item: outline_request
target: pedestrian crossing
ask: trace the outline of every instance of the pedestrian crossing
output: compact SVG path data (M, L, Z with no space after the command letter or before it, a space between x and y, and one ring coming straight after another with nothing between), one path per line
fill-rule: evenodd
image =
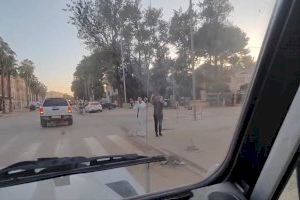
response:
M50 135L48 134L37 139L34 137L26 141L31 141L31 143L25 143L23 138L29 136L15 136L8 140L2 145L0 140L0 169L1 169L17 162L29 160L35 160L38 158L53 157L94 156L98 156L122 154L130 154L134 153L144 155L157 154L148 148L144 148L146 144L136 142L139 138L142 143L144 138L134 137L130 137L116 134L81 137L74 135ZM161 182L164 188L165 187L171 188L177 186L182 183L182 180L191 183L196 181L193 179L199 179L199 175L184 166L170 168L169 166L152 164L151 167L150 180L154 183L150 185L155 190L161 189ZM145 165L140 165L134 167L122 168L123 172L122 175L128 177L137 181L138 184L141 184L141 188L146 187L145 176ZM175 177L174 174L178 174Z
M13 137L0 147L0 169L10 164L21 161L30 160L34 160L41 157L61 157L84 156L99 156L115 154L129 154L133 153L145 155L146 152L141 150L133 143L132 143L128 137L119 135L107 135L105 136L79 137L75 138L70 136L68 137L59 137L50 139L48 138L43 141L43 137L39 142L26 143L28 144L22 143L22 138L17 136Z
M22 161L31 160L33 157L32 156L37 154L37 150L38 150L41 144L42 143L32 143L31 145L17 157L17 160Z
M68 157L72 156L72 151L70 150L72 150L70 145L70 141L69 140L65 138L60 138L62 139L59 139L56 146L55 151L53 156L56 157ZM75 143L74 145L76 145Z
M124 138L123 138L118 135L108 135L107 137L114 143L119 145L123 151L124 152L131 153L142 154L145 152L143 152L135 146L131 144L128 140L124 140Z
M90 152L92 156L96 156L107 155L108 153L105 149L101 144L99 140L98 141L96 137L87 137L89 138L84 138L84 140L86 144L89 148Z

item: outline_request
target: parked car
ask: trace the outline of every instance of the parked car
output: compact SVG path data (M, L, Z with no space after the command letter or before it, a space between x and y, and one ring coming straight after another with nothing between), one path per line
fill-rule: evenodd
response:
M72 125L73 121L72 108L67 100L63 98L46 98L39 110L40 112L40 118L41 126L43 127L47 127L47 123L50 122L58 122L65 121L69 124L67 125Z
M117 105L113 103L103 103L102 106L103 109L110 109L108 110L114 109L118 106Z
M85 111L89 113L96 112L102 112L102 107L100 103L98 102L89 102L87 106L85 107Z
M41 106L40 102L36 101L38 102L31 102L29 106L29 110L32 111L36 110L37 109Z

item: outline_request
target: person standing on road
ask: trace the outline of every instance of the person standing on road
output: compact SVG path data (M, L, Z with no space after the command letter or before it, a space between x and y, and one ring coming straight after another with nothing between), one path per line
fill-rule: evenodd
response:
M137 126L136 135L144 137L146 134L146 110L145 112L146 105L144 101L143 101L141 97L138 97L137 104L136 102L135 106L137 121Z
M161 96L156 96L153 103L154 109L154 119L155 129L156 137L161 136L162 136L162 132L161 134L162 129L163 113L163 108L164 104L163 97Z

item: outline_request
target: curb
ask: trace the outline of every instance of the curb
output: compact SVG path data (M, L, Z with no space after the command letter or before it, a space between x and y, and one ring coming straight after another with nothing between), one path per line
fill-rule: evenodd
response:
M153 149L161 154L168 156L173 156L178 157L178 158L186 163L188 163L187 167L194 172L203 176L207 176L206 175L208 172L208 170L196 163L183 157L184 156L178 155L178 154L171 151L154 146L150 144L141 144L146 142L144 142L144 140L139 139L141 138L131 138L131 141L138 145L139 146L143 146L143 148L152 149Z

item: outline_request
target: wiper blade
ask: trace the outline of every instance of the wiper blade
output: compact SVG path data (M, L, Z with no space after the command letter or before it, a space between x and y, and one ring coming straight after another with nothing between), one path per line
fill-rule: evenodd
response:
M108 156L88 157L74 157L52 158L40 158L34 161L24 161L16 163L0 170L0 187L5 187L20 184L48 179L68 175L82 173L86 173L99 171L136 165L157 162L165 161L167 159L163 156L155 156L151 157L134 154L126 154L124 155L112 155Z

